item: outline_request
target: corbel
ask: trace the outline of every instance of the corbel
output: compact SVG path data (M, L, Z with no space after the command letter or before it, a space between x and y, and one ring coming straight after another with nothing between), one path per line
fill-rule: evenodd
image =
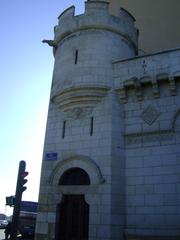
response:
M124 87L130 87L134 86L134 82L136 79L137 78L133 77L132 78L125 80L123 84L124 84Z
M140 80L137 78L133 80L135 81L134 82L135 90L138 101L142 101L143 100L143 96L142 87Z
M122 88L117 89L117 91L121 100L123 103L127 103L127 97L126 88L124 87L120 87Z
M169 79L169 85L172 97L173 96L177 95L176 94L176 89L175 78L172 76L170 76Z
M159 88L157 79L155 78L153 78L152 81L152 86L154 98L159 98L160 96Z

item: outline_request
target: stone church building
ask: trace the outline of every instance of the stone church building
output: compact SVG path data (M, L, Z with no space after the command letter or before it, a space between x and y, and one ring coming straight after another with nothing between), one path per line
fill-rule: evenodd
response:
M109 3L105 1L91 1L85 2L85 14L75 16L75 8L71 7L64 11L59 17L59 23L54 28L54 40L43 40L53 47L55 60L44 148L39 199L39 207L36 228L36 240L112 240L135 239L180 239L180 75L180 48L166 50L155 53L140 55L138 51L138 30L135 26L135 19L129 12L121 8L116 16L109 14Z

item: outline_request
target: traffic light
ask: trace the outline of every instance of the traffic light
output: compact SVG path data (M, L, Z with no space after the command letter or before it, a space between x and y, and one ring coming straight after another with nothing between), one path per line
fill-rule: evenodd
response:
M20 161L19 166L17 181L16 190L14 201L14 207L12 219L12 224L11 229L10 240L16 240L17 236L18 227L19 219L20 209L22 194L26 189L26 186L23 186L27 183L27 179L25 179L29 172L25 171L26 167L26 162L24 161Z
M27 182L28 180L24 178L29 174L27 173L29 172L25 171L21 173L20 174L20 183L19 187L22 193L23 192L28 188L25 186L24 186Z
M24 178L29 174L27 173L29 172L25 171L26 165L25 161L21 161L19 167L18 177L17 182L17 189L16 189L21 195L26 189L26 187L24 186L27 182L27 179Z

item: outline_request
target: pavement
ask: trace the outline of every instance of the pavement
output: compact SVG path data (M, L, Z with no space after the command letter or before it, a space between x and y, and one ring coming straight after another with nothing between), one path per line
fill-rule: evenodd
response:
M0 229L0 240L4 239L5 237L4 233L4 229Z

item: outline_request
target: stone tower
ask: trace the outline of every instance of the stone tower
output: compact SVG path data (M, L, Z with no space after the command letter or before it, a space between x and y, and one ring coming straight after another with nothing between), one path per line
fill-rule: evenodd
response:
M110 16L108 8L109 3L102 1L87 1L85 5L85 14L77 16L74 15L75 7L70 7L59 16L59 23L54 29L55 37L52 41L45 40L49 45L53 46L55 61L46 133L39 200L39 212L37 222L36 235L37 239L104 239L121 239L125 221L125 187L124 170L125 166L123 132L124 134L124 120L123 107L114 91L112 62L117 59L133 57L137 52L137 30L134 26L134 19L125 9L120 9L118 17Z
M134 25L134 19L125 9L119 9L119 16L112 16L109 12L109 4L104 1L86 1L85 6L85 14L74 16L74 7L70 7L59 16L59 23L54 29L54 40L43 40L53 47L55 60L43 157L39 201L39 207L36 228L36 240L112 240L135 239L140 240L149 239L174 240L180 238L180 109L180 48L139 56L137 52L137 38L138 32Z

